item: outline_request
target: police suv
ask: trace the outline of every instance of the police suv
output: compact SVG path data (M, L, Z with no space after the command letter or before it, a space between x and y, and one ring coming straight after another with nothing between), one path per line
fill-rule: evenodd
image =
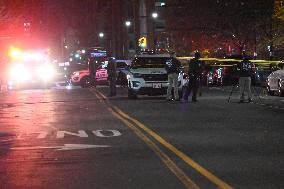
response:
M169 54L143 54L139 55L136 55L130 67L126 72L126 76L128 84L128 98L137 98L137 95L150 95L152 96L157 95L161 95L166 94L168 85L168 79L167 74L165 68L166 61L169 60L170 56ZM188 81L185 76L185 74L181 71L178 78L179 84L179 92L180 98L183 91Z

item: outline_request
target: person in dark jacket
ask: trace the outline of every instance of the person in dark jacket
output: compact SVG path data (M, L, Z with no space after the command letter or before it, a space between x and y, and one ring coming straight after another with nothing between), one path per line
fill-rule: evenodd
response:
M192 91L193 91L192 96L192 102L197 102L197 93L200 83L201 76L203 67L203 64L201 60L200 61L201 55L199 52L195 52L195 57L189 61L188 75L189 79L188 85L183 96L183 100L184 102L188 102L188 98L191 92Z
M96 73L99 66L99 62L98 64L93 58L91 58L88 60L89 76L91 79L92 84L95 88L97 84L96 79Z
M248 102L250 102L252 101L251 84L251 79L253 76L253 69L254 65L250 62L247 56L248 55L243 55L243 60L237 64L237 69L239 77L240 96L240 102L244 102L245 98L245 90L248 94Z
M108 77L110 88L110 92L109 96L112 97L112 96L116 96L116 85L117 73L116 69L117 71L115 59L112 57L109 62L107 68Z
M167 93L167 100L170 101L172 100L172 87L174 87L174 97L175 101L179 101L178 88L178 75L180 70L181 64L181 62L180 61L176 59L176 56L174 52L172 54L171 52L171 57L166 61L165 68L167 72L169 85L168 84Z

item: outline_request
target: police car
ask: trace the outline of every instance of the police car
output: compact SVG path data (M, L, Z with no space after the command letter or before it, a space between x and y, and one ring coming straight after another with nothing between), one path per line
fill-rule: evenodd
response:
M137 95L148 95L152 96L157 95L162 95L166 94L168 85L169 85L168 80L167 74L165 68L166 61L170 58L170 54L140 54L135 57L132 62L130 67L125 74L126 75L128 91L128 98L137 98ZM180 98L188 80L187 80L184 73L181 71L178 76L179 86L179 92Z

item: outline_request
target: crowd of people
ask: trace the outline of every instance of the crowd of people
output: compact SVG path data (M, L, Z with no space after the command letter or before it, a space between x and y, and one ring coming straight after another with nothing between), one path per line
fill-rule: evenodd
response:
M168 80L169 84L167 90L167 94L166 99L171 102L172 100L177 101L188 102L190 94L192 102L198 102L197 97L198 89L201 88L203 82L202 79L202 73L205 68L204 62L200 60L201 56L200 52L195 52L194 58L188 61L188 83L182 95L181 99L179 98L178 91L178 74L181 68L181 63L176 57L175 53L172 53L170 58L166 61L165 68L167 72L168 76ZM240 102L245 102L245 94L247 94L247 98L248 102L252 102L251 81L252 81L254 65L249 60L248 56L243 52L243 60L237 64L236 74L238 75L238 84L240 89L239 94L240 92ZM172 98L172 88L174 88L174 94Z

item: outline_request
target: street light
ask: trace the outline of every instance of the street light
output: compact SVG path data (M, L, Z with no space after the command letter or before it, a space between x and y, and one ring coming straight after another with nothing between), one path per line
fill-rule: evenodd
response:
M154 50L156 50L157 46L157 41L156 26L156 20L158 17L158 13L157 12L153 12L152 15L153 20L154 18Z
M100 38L103 38L104 37L104 33L102 32L100 32L99 35Z
M100 46L104 46L104 42L103 37L104 39L104 34L105 33L101 32L97 35L99 36L99 44Z
M130 27L131 25L131 21L125 21L125 25L126 27Z
M129 54L129 29L132 24L131 21L127 20L126 22L125 20L126 32L126 36L125 34L126 38L126 46L124 42L123 45L123 56L128 58Z
M158 17L158 13L157 12L153 12L152 14L152 18L156 19Z

